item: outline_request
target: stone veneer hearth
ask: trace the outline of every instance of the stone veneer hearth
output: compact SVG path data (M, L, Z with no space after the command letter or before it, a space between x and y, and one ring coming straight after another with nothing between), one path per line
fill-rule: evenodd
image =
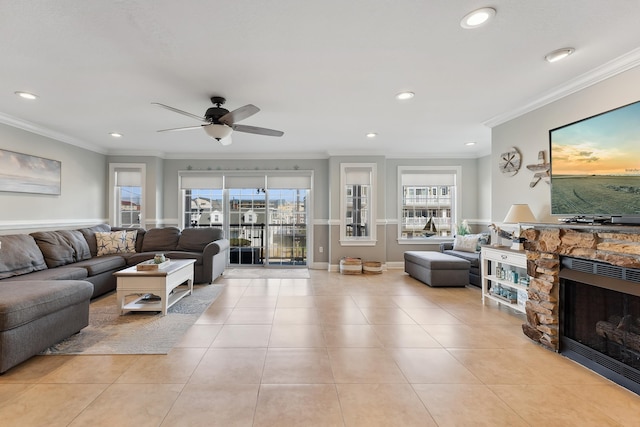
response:
M531 277L526 306L526 315L527 321L522 327L524 334L534 341L553 351L559 351L559 290L560 256L567 256L603 262L626 268L640 268L640 227L630 226L556 224L528 224L531 228L524 230L522 236L526 238L525 247L527 258L527 273Z

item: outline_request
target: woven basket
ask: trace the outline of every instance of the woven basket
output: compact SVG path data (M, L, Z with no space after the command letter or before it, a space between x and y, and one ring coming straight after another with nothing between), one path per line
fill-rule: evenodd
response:
M340 260L340 273L342 274L349 275L362 274L362 259L358 258L345 257Z
M377 261L365 261L362 268L364 274L381 274L382 272L382 263Z

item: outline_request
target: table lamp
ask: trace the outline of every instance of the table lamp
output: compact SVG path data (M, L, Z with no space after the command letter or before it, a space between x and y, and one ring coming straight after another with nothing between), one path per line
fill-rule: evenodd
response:
M537 222L537 221L528 204L513 204L510 208L503 222L507 224L517 224L517 228L513 235L511 250L524 250L523 243L520 237L521 230L520 223L527 222Z

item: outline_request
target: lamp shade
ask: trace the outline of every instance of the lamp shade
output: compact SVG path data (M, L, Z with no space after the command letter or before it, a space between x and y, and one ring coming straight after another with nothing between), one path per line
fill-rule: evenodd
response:
M503 222L506 223L513 223L534 222L538 222L531 210L528 204L513 204L509 210Z
M219 141L224 138L225 138L231 134L233 130L232 128L226 125L222 124L211 124L203 126L206 133L211 137Z

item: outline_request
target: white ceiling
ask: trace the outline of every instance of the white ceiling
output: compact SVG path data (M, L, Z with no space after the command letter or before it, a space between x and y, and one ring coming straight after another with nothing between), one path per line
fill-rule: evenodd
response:
M640 65L640 0L495 0L487 3L474 0L237 0L233 1L203 0L0 0L0 121L107 154L150 154L173 158L309 158L336 155L378 154L393 157L476 157L490 153L490 127L626 68ZM158 129L197 125L197 121L150 104L157 101L201 116L209 106L212 94L225 96L229 111L250 103L260 107L262 111L240 123L285 131L281 138L234 132L232 145L223 147L199 129L180 132L156 133ZM484 5L498 10L493 22L474 30L463 30L458 23L465 14ZM564 61L550 64L542 59L551 50L571 45L577 51ZM414 100L399 102L393 96L404 89L416 92ZM29 102L14 95L15 90L39 94L39 100ZM367 131L380 134L374 141L365 137ZM117 140L108 134L116 130L125 136Z

